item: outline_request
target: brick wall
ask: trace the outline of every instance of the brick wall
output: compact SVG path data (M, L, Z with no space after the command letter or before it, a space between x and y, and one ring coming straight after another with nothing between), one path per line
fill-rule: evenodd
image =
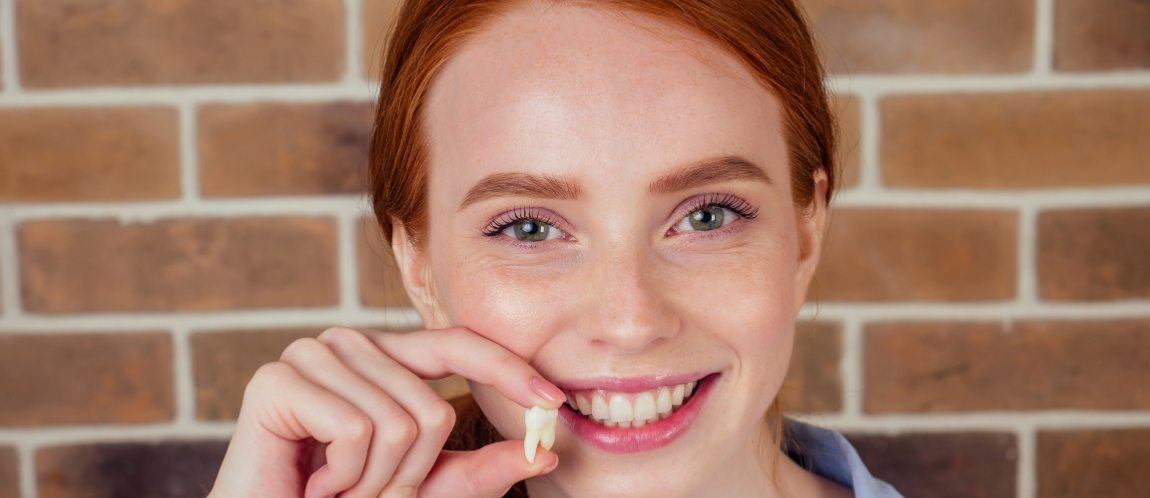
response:
M381 45L379 34L394 0L120 0L0 0L0 497L203 496L215 477L247 378L294 339L336 324L408 330L420 323L379 262L384 249L373 232L361 184L374 88L368 78ZM824 48L843 126L846 175L825 256L799 328L794 367L783 394L791 413L846 431L875 472L912 496L1014 497L1135 496L1150 491L1150 158L1150 5L1140 0L807 0ZM456 378L435 384L447 396L466 388Z

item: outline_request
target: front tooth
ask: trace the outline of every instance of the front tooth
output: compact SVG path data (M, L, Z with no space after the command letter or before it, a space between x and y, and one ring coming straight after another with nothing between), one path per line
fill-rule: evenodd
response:
M672 396L672 406L678 406L682 404L684 396L684 390L685 386L683 384L679 384L674 386L671 396Z
M597 393L592 396L592 417L598 420L605 420L610 418L607 403L603 395Z
M685 397L688 396L692 395L694 393L694 389L696 385L696 381L692 381L687 384L687 386L685 389Z
M658 391L658 395L656 399L656 411L661 415L669 414L672 410L672 399L670 390L666 387L661 387Z
M591 415L592 409L591 402L584 396L580 394L575 395L577 406L580 412L585 416Z
M634 420L637 422L644 422L656 419L656 406L654 395L649 391L638 394L635 400L634 407Z
M610 419L617 422L629 422L634 419L633 407L629 401L622 395L612 395L609 404L609 411Z

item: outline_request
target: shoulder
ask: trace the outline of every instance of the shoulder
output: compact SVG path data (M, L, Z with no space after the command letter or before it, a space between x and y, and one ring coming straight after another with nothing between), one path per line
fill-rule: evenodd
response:
M901 494L890 484L872 475L854 447L840 432L786 416L783 421L787 439L785 450L789 457L801 466L818 475L852 490L855 498L904 498Z

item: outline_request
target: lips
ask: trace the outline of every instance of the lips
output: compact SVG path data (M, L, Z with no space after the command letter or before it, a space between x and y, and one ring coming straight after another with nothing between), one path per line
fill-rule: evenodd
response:
M615 453L627 453L652 450L667 445L687 431L707 400L720 374L716 372L700 378L693 376L664 376L673 382L652 385L653 378L630 379L614 382L598 382L599 387L605 384L623 389L617 390L593 389L568 390L569 403L560 407L559 416L577 437L601 449ZM682 403L675 407L674 392L677 385L683 389ZM579 397L584 397L584 404L591 404L588 417L579 406ZM686 390L692 383L695 388L692 394ZM570 387L574 383L565 383L560 387ZM596 410L596 399L602 405ZM679 380L687 380L682 383L675 383Z

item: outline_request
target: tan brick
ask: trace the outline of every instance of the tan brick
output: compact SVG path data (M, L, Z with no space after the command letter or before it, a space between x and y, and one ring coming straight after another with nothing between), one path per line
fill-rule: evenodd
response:
M60 107L40 108L0 108L0 181L0 202L94 201L162 199L178 197L180 193L179 132L177 111L169 107L129 107L108 106L95 108Z
M928 2L913 0L803 0L827 67L832 73L996 73L1025 71L1031 67L1034 17L1034 2L1029 0L954 0L943 2Z
M862 143L861 138L862 125L860 103L858 97L840 95L835 97L834 106L839 131L838 152L842 175L836 188L849 188L858 184L860 174L861 154Z
M171 420L174 414L171 338L168 333L0 333L0 425L28 426L65 424L151 422Z
M15 447L11 446L0 447L0 498L17 498L21 497L18 467L18 457Z
M291 342L301 337L316 337L327 327L297 329L202 331L194 333L191 338L196 401L196 417L205 420L233 420L238 415L245 387L259 366L267 362L276 361ZM466 382L462 377L454 375L444 379L426 381L430 386L446 398L470 392ZM383 327L368 327L374 330L387 330Z
M32 87L335 81L343 72L345 41L342 1L338 0L309 0L289 2L273 0L121 0L113 2L91 2L83 0L41 0L17 2L16 10L20 73L23 86Z
M158 441L91 443L43 447L35 452L36 478L39 498L184 497L204 497L211 490L228 444L227 440L174 440Z
M1150 154L1150 119L1150 90L1098 90L922 95L889 97L881 100L882 131L881 160L884 183L901 187L1016 188L1118 186L1150 183L1150 171L1144 159Z
M1150 385L1132 380L1150 378L1150 321L1134 319L1106 321L1041 321L1013 323L1008 329L998 322L890 322L867 325L864 338L865 409L868 413L1064 409L1119 410L1150 408Z
M394 255L390 246L386 243L374 218L361 218L357 226L357 262L359 270L359 288L360 300L363 305L371 307L411 307L412 304L405 291Z
M789 371L779 394L781 404L785 412L811 413L820 412L836 412L842 409L842 385L840 371L842 347L841 327L840 323L800 321L796 325L794 347Z
M888 482L906 497L927 496L934 498L998 498L1015 496L1018 451L1015 437L1010 433L977 432L907 433L894 435L845 433L873 475Z
M23 300L28 311L43 312L218 310L248 308L328 306L338 303L338 286L335 224L330 218L271 217L172 219L127 224L105 219L63 219L25 222L17 227Z
M200 176L201 193L206 196L286 195L307 194L348 194L365 192L365 176L372 123L372 106L367 103L336 102L336 103L217 105L204 106L198 113Z
M1038 217L1037 258L1039 295L1043 299L1060 301L1126 299L1150 297L1150 257L1147 249L1150 245L1150 207L1128 207L1130 208L1066 209L1041 212Z
M1150 487L1150 428L1124 428L1058 431L1039 431L1036 452L1037 494L1039 498L1109 497L1132 497L1143 496Z
M1150 4L1142 0L1058 0L1054 5L1054 66L1057 70L1072 71L1082 71L1150 68Z
M362 13L363 25L361 31L363 36L362 45L363 58L362 65L365 77L372 81L378 80L381 67L387 44L387 39L402 2L401 0L363 0Z
M821 259L808 296L810 301L918 301L941 300L961 301L1006 299L1015 296L1017 217L1014 212L991 210L865 208L838 208L832 216Z

